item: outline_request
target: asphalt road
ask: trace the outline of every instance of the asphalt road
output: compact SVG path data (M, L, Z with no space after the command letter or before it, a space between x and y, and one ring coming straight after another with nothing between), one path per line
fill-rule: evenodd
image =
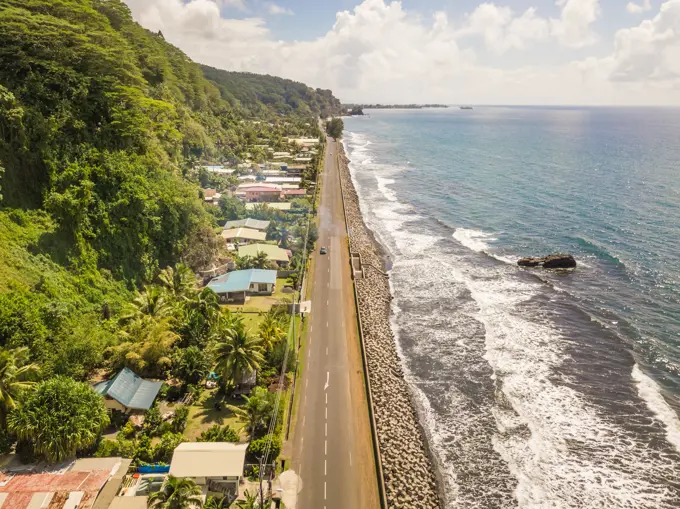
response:
M347 249L347 239L341 198L336 153L337 143L330 139L327 145L326 164L322 179L322 193L319 211L319 239L314 257L312 277L312 305L307 343L302 351L303 375L299 383L300 396L293 441L293 465L299 474L301 482L297 505L298 509L326 509L377 508L377 487L371 445L371 438L359 347ZM322 256L318 249L324 245L329 252Z

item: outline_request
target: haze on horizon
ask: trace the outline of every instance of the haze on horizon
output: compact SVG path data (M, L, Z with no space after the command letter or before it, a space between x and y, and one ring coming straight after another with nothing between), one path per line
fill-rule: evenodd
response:
M270 74L301 81L311 86L330 89L344 102L490 104L619 105L680 105L680 0L643 0L627 2L614 0L561 0L553 1L503 0L496 2L429 0L395 2L364 0L358 4L349 0L280 0L276 3L262 0L126 0L136 20L150 30L161 31L167 40L182 49L195 61L223 69Z

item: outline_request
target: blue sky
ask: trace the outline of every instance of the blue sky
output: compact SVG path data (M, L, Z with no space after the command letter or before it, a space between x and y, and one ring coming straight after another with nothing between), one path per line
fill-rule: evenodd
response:
M127 0L136 20L148 28L162 30L167 40L184 50L194 60L221 68L273 74L302 81L314 87L330 88L344 101L538 104L680 104L680 0L524 0L488 1L404 0L400 2L374 0Z

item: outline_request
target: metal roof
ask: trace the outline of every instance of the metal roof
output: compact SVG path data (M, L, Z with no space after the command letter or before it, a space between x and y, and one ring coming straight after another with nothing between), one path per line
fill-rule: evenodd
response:
M250 218L240 219L242 220L227 221L224 227L225 230L228 229L243 227L259 230L267 230L271 221L259 220Z
M247 291L252 283L271 284L276 284L277 270L251 269L248 270L244 270L229 272L210 281L208 287L218 294L225 293Z
M289 257L285 250L275 245L269 244L260 244L259 243L239 247L238 255L241 257L247 256L256 257L260 251L267 254L268 259L276 261L282 261L289 262Z
M123 368L115 377L107 381L102 382L95 385L94 389L104 396L109 396L127 407L133 409L142 409L146 410L150 409L162 385L162 382L156 382L143 379L127 368Z
M179 445L174 451L170 466L170 475L177 477L225 477L230 476L239 477L243 475L246 451L249 444L237 444L225 442L186 442Z
M221 236L226 239L238 239L255 240L262 241L266 240L266 233L263 231L259 231L254 229L246 228L234 228L223 230Z

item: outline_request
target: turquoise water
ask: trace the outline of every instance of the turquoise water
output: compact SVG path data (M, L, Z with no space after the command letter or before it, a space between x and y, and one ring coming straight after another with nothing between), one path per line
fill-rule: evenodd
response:
M450 507L680 507L680 438L680 252L680 110L667 109L487 108L472 110L371 110L370 117L346 119L346 147L367 223L390 254L394 307L393 327L426 430L446 484ZM579 268L563 274L517 268L518 257L548 254L567 251L577 258Z

